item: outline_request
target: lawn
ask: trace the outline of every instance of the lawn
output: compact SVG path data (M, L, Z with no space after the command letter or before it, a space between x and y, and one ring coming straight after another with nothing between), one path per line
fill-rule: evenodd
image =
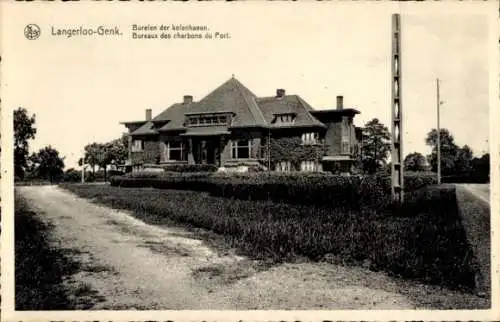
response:
M62 187L81 196L112 207L131 211L134 216L148 223L158 225L170 225L174 224L207 229L223 236L229 246L238 249L241 253L254 258L276 261L292 261L298 257L306 257L313 261L326 260L352 265L362 264L373 270L383 270L392 275L415 279L434 284L440 284L451 288L472 289L474 281L470 260L464 256L470 250L459 219L453 187L431 188L407 194L408 203L401 209L382 209L376 210L365 208L350 210L341 208L283 203L263 200L253 201L214 196L206 192L144 188L126 188L107 186L68 184Z

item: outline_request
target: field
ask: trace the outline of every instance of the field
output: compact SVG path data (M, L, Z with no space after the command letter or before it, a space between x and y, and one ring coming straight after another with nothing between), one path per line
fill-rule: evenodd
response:
M375 271L383 270L392 275L415 279L429 283L468 290L474 286L474 275L470 258L464 257L470 249L459 219L453 187L423 188L407 194L407 205L397 209L380 205L373 207L347 207L337 202L313 204L300 202L292 203L281 200L245 200L217 195L212 192L145 188L127 188L104 185L67 185L62 186L80 196L112 207L132 211L133 215L150 224L165 225L177 224L189 227L203 228L222 235L228 244L247 256L279 262L306 258L312 261L325 261L350 265L362 265Z

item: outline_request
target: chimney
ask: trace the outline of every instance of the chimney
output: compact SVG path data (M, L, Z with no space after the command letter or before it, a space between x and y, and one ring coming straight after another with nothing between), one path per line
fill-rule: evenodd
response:
M193 96L189 95L184 95L183 100L183 104L189 104L193 102Z
M285 96L285 89L277 89L276 92L276 96L277 98L281 98Z
M146 109L146 121L150 121L152 118L152 109Z
M338 96L336 97L337 101L337 110L342 110L343 108L343 96Z

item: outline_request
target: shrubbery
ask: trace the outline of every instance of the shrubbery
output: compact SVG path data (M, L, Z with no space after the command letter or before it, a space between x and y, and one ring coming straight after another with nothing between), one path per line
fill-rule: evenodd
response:
M206 191L216 196L246 200L271 200L277 202L311 205L325 205L339 207L357 208L366 205L384 207L390 203L390 177L383 175L359 176L344 176L314 173L306 174L302 173L294 174L263 173L227 174L200 172L179 174L165 173L139 173L111 178L111 185L123 187L151 187L161 189L168 189ZM405 177L405 191L412 191L436 183L436 178L432 175L410 175Z
M367 260L373 270L385 270L394 274L457 287L470 287L474 281L470 265L470 258L466 255L469 250L457 213L454 192L450 189L425 189L407 194L407 205L399 212L369 207L358 209L341 209L327 206L303 205L269 201L253 201L216 197L204 192L172 190L119 189L108 186L69 185L69 189L82 196L116 207L129 210L141 220L157 225L172 224L172 221L206 229L225 236L230 245L249 255L281 261L291 259L297 255L319 260L331 255L336 261L355 264ZM364 194L377 182L365 181Z
M167 172L187 173L192 172L213 172L217 171L218 167L216 165L210 164L174 164L170 165L164 164L160 164L162 165L148 165L147 168L151 168L162 169Z

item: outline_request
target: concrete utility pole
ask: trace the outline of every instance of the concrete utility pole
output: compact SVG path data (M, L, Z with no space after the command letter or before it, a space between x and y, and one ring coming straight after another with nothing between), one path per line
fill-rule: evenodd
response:
M441 103L440 99L440 95L439 78L436 80L437 100L437 178L438 184L441 184L441 151L440 132L440 107Z
M391 82L392 94L391 110L392 120L392 135L391 154L392 158L391 175L391 192L393 201L403 204L404 196L403 167L402 162L403 157L402 153L403 145L403 134L402 121L403 117L402 108L402 92L401 49L401 39L400 16L399 14L392 14L392 78Z

